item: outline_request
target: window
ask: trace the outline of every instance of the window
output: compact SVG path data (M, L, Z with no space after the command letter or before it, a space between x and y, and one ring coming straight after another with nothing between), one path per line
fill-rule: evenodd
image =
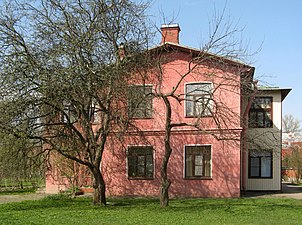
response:
M254 150L250 150L249 153L249 177L252 178L272 178L272 152L270 151L264 151Z
M151 118L152 114L152 86L134 85L136 86L131 86L129 93L129 116L132 118Z
M186 91L185 89L186 97L186 116L192 117L203 116L211 116L212 108L213 108L212 95L212 84L210 83L196 83L192 84L186 84Z
M132 146L130 147L129 147L127 152L128 166L128 177L134 179L152 179L153 177L153 167L154 169L153 162L153 150L152 146Z
M73 123L76 121L76 112L74 108L71 104L64 102L63 105L63 111L61 113L61 122L68 123L68 122Z
M93 123L97 123L101 122L100 114L101 110L100 109L97 105L98 104L92 104L91 109L91 120Z
M272 119L272 97L256 97L253 102L249 113L249 127L254 128L270 128L273 126Z
M211 177L211 146L186 146L185 149L185 177L188 178L194 178Z

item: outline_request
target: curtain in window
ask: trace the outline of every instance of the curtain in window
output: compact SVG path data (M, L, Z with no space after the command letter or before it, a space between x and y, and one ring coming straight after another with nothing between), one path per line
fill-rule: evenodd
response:
M272 152L268 151L250 150L249 158L249 176L257 178L257 177L262 178L268 178L272 176Z
M211 94L212 92L212 84L210 83L195 83L191 84L187 84L186 87L186 116L200 116L198 115L208 116L211 114L212 104L213 104L211 100L212 98Z
M264 155L261 160L261 177L271 177L271 156L269 152L268 154L264 154Z
M188 177L210 177L211 175L211 147L209 146L188 146L186 147L185 156L185 176Z

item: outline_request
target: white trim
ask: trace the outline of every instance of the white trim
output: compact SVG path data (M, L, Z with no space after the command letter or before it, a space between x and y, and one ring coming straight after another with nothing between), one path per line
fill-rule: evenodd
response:
M192 146L190 147L194 146L192 147L197 146L195 147L204 146L210 146L211 148L211 153L210 168L211 166L210 170L211 174L210 178L212 178L212 162L213 156L212 158L213 154L213 144L185 144L183 147L183 179L186 179L185 173L185 169L186 163L185 164L186 149L187 145L188 147Z
M161 28L180 28L178 23L174 23L176 24L163 24L162 23Z
M187 105L186 103L187 99L186 86L192 84L211 84L212 88L212 90L214 90L214 86L213 82L209 81L194 81L190 82L185 82L184 85L184 92L183 92L185 97L184 106L184 110L183 108L184 112L184 118L190 117L186 115L186 105ZM195 118L197 117L192 117Z

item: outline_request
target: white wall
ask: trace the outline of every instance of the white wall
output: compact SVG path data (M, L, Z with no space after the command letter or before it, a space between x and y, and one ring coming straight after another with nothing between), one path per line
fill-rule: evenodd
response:
M274 190L276 191L281 190L281 139L282 117L282 112L281 91L275 90L277 91L265 91L261 96L273 97L273 114L272 112L273 120L273 128L249 128L247 133L250 140L247 145L247 149L271 149L273 152L273 171L272 178L249 178L248 175L249 162L248 161L248 151L244 152L244 156L246 161L246 169L245 173L246 181L246 190L256 190L261 191L270 190Z

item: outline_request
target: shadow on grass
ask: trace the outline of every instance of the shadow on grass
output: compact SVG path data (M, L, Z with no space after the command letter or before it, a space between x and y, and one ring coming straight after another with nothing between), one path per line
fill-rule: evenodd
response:
M174 199L170 201L170 206L166 208L161 208L157 199L117 199L117 201L114 205L113 209L138 211L142 214L148 215L150 213L158 215L193 215L212 215L214 211L218 214L245 217L257 216L259 213L278 214L281 212L286 213L290 211L293 213L300 213L302 209L302 201L294 199L275 198L259 199L246 199L242 198L234 199L200 199L197 198L193 199Z
M258 211L293 210L293 205L295 205L294 210L302 212L302 201L292 199L276 198L255 199L251 198L227 199L172 199L170 202L170 206L166 208L161 208L159 204L159 200L154 198L109 198L107 207L96 206L92 205L92 199L83 197L77 198L70 198L59 196L50 196L43 199L34 201L26 201L15 203L9 203L0 205L0 212L3 210L19 211L28 210L41 210L50 209L73 211L81 210L82 212L92 210L104 211L107 210L138 210L143 212L154 211L160 213L171 212L190 213L194 212L199 213L202 211L209 211L213 210L224 211L228 213L240 213L244 211L251 211L255 210Z
M275 198L257 199L252 199L241 198L237 199L188 199L171 201L170 207L166 209L181 213L185 212L190 213L194 212L199 213L202 211L214 211L230 213L236 213L240 214L243 212L247 212L251 213L256 212L284 211L285 212L289 210L299 212L301 212L302 208L302 201L294 199ZM293 210L293 205L295 206Z
M109 206L122 207L140 206L151 205L159 205L159 200L155 198L142 198L136 197L138 198L132 197L125 197L121 198L115 197L117 198L112 198L108 200L108 204Z
M140 207L148 206L149 207L153 205L155 207L159 206L159 201L154 198L114 198L108 199L106 208L98 205L93 205L91 197L80 197L74 198L65 194L58 194L56 195L50 195L42 199L38 200L27 200L20 202L13 202L0 205L0 212L4 208L7 210L17 211L28 210L36 210L49 209L54 208L64 210L64 208L68 208L69 211L71 208L78 209L80 208L84 210L99 209L125 208Z

